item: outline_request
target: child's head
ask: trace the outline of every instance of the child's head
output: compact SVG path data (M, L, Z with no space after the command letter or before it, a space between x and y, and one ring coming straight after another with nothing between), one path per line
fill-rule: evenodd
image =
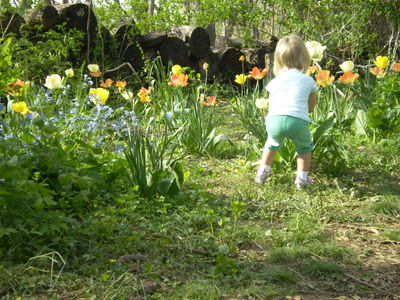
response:
M283 70L290 69L297 69L306 72L309 67L311 63L311 59L308 51L302 39L298 35L292 34L282 38L278 41L274 55L274 64L273 71L276 76Z

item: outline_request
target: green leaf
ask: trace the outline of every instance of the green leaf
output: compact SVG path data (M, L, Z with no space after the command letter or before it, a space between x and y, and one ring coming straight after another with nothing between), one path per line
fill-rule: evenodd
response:
M357 133L362 135L366 135L366 113L365 111L360 109L360 110L357 111L356 116L355 124Z
M313 135L313 139L314 145L316 145L323 134L328 130L333 127L334 122L334 118L332 117L330 118L325 120L321 122L317 128L315 130Z
M157 190L160 194L165 195L167 195L170 189L172 184L175 180L176 179L168 178L165 178L161 179L157 186Z
M375 128L382 124L383 122L383 111L377 107L375 106L373 106L367 111L366 116L366 122L369 127Z

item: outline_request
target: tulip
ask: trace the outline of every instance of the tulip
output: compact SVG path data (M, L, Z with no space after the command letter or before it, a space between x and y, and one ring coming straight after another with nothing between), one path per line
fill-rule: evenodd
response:
M341 76L340 76L338 80L343 83L348 84L354 83L359 78L359 74L351 72L346 72Z
M306 73L307 75L311 75L321 70L320 67L319 67L315 65L314 66L310 66L307 71Z
M385 69L389 63L389 58L386 56L378 56L377 55L376 60L373 60L374 64L378 67L383 68L381 69Z
M119 89L117 90L121 91L125 90L127 83L126 81L116 81L115 86Z
M8 83L9 87L6 88L9 95L10 94L12 96L17 96L15 97L21 96L23 95L24 89L30 85L30 81L25 81L25 82L19 79L18 79L14 82Z
M70 69L65 70L65 73L68 78L70 78L74 77L74 71L71 67Z
M130 91L123 91L122 90L121 95L124 99L129 101L133 99L133 93Z
M203 68L206 72L208 70L209 66L209 64L205 62L203 65Z
M242 85L246 83L247 77L245 74L238 74L240 75L236 75L235 78L235 82L239 84L240 85Z
M182 73L182 67L179 65L174 65L172 68L172 73L176 75L178 75Z
M94 104L105 104L109 96L109 92L107 89L101 88L91 88L89 92L89 95L91 95L91 99Z
M371 68L369 69L371 73L377 77L378 78L383 78L385 74L384 73L384 68L377 66L378 67Z
M150 100L150 96L149 96L151 93L151 87L150 87L147 89L143 87L142 87L137 94L139 96L139 100L144 103L149 102Z
M48 76L47 75L46 80L44 86L51 90L56 90L61 88L62 86L62 80L63 80L60 75L56 74L53 74Z
M320 70L315 76L316 81L319 86L326 87L331 84L334 80L335 79L334 76L330 76L330 71L326 70Z
M245 57L246 56L242 55L239 57L239 61L244 62L245 61Z
M398 62L394 62L393 64L392 62L391 69L392 70L396 72L400 72L400 63Z
M339 66L343 71L345 73L352 72L354 68L354 63L351 61L346 61L339 65Z
M213 106L217 104L218 103L215 96L210 96L208 97L204 100L200 102L201 105L208 106Z
M249 73L249 77L253 78L254 79L259 80L263 78L267 75L268 71L265 69L264 68L261 72L260 69L258 67L254 67Z
M260 109L267 109L269 104L269 100L265 98L258 98L260 99L256 99L255 102L256 107Z
M30 113L30 111L27 106L27 103L25 101L22 101L18 102L12 103L12 109L16 112L21 114L25 116L29 113Z
M170 78L170 83L169 81L168 85L179 87L186 87L188 84L188 75L181 73L179 74L172 74Z
M111 86L113 82L113 80L109 78L104 81L102 79L100 82L100 86L104 88L107 88Z
M96 64L89 64L87 67L91 73L96 73L100 71L100 69L98 65Z
M307 43L306 41L306 46L309 52L311 59L315 62L319 62L321 61L323 57L323 53L326 48L326 46L322 46L319 42L315 41L308 41Z

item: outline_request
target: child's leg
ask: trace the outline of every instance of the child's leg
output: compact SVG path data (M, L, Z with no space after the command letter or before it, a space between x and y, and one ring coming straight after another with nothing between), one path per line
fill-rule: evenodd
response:
M264 148L264 149L261 161L261 165L267 165L271 166L274 158L276 154L277 151L271 150L267 149L269 148Z
M297 171L308 171L310 170L311 158L311 152L307 152L307 153L300 155L298 155L297 160Z

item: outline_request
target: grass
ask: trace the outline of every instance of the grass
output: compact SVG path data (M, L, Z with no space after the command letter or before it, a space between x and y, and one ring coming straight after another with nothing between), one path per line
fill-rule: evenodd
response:
M400 224L395 222L400 212L399 188L396 183L400 155L397 151L370 144L372 151L349 148L349 156L353 158L340 176L335 177L323 171L330 161L314 166L314 176L319 179L316 186L304 191L297 191L293 185L294 177L293 169L288 166L275 167L273 175L265 185L257 185L253 182L258 154L253 154L248 142L242 140L244 134L228 116L230 122L226 132L232 139L227 151L212 157L191 157L185 160L185 182L183 191L176 199L157 198L152 203L135 197L104 207L89 216L71 232L71 248L62 249L52 260L45 256L40 256L23 264L4 259L0 264L0 299L74 299L95 297L101 299L268 299L277 296L305 294L311 291L304 287L304 282L319 289L321 300L326 295L343 295L333 288L338 286L357 295L373 294L378 291L359 282L340 280L349 272L360 278L369 278L374 276L374 258L366 254L379 248L382 240L399 241ZM344 141L348 145L356 145L359 141L354 136ZM330 286L321 283L321 279L329 279ZM378 228L378 235L370 228ZM385 157L385 164L379 159ZM371 158L366 160L366 152Z

